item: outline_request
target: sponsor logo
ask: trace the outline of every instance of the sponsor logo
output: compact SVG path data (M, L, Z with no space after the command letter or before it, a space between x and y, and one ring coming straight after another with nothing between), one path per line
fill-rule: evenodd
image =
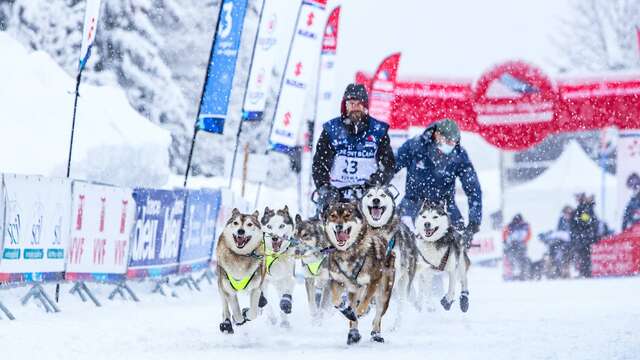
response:
M220 27L219 33L220 39L224 39L228 37L231 33L233 28L233 20L232 16L233 10L233 2L226 2L222 7L223 14L221 14Z

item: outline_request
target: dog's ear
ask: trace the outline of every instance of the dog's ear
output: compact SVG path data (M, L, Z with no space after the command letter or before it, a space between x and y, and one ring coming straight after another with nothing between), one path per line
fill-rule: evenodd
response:
M296 214L295 217L295 222L296 226L300 226L300 225L302 222L303 221L301 216L300 214Z
M235 207L232 211L232 217L234 217L240 215L240 211L236 208Z
M281 210L286 213L287 213L289 212L288 205L285 205L283 209Z
M259 211L257 210L255 210L253 214L250 216L255 217L256 221L258 221L259 217Z

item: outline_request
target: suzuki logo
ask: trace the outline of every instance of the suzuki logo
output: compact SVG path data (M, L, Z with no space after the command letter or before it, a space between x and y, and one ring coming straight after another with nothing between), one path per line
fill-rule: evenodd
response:
M291 114L292 113L288 112L286 113L285 113L283 121L284 125L288 127L290 123L291 118Z
M295 66L294 74L297 78L300 74L301 75L302 68L303 66L301 62L298 62Z
M315 16L314 12L310 12L307 17L307 23L306 21L307 26L311 26L313 25L313 21Z

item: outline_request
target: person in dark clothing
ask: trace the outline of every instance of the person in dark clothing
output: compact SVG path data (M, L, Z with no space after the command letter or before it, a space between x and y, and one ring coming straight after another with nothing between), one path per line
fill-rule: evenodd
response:
M527 279L529 267L529 260L527 256L527 244L531 237L531 231L530 226L523 218L521 214L517 214L513 218L511 222L507 225L503 231L504 254L509 263L512 267L512 278L523 280ZM515 269L518 268L517 275Z
M628 177L626 185L634 192L626 207L624 213L622 227L623 232L637 224L640 224L640 177L637 173L633 173Z
M570 259L569 255L570 251L570 238L571 220L573 217L573 209L569 206L565 206L563 209L555 231L551 231L542 235L541 239L547 246L549 250L550 267L549 272L549 276L553 278L559 277L568 278L570 273L569 272Z
M581 276L586 277L591 277L591 245L595 244L599 239L599 221L594 210L595 204L593 196L587 196L584 194L577 194L578 204L571 219L570 226L572 254L575 263Z
M368 115L368 97L365 87L360 84L349 84L346 89L341 104L341 115L325 123L316 147L312 167L312 175L319 197L317 201L320 211L333 200L343 197L346 189L355 185L368 186L388 184L394 174L395 166L395 160L388 133L388 125L375 119Z
M482 215L482 195L479 180L467 153L460 144L460 131L455 121L448 119L443 119L429 126L424 133L405 142L398 150L396 168L396 172L403 168L407 168L405 195L400 204L400 213L405 222L414 219L424 201L440 202L445 201L447 205L450 218L455 229L464 234L465 245L469 246L472 236L479 231ZM468 199L469 211L467 227L455 202L455 187L456 177L460 180L463 189Z

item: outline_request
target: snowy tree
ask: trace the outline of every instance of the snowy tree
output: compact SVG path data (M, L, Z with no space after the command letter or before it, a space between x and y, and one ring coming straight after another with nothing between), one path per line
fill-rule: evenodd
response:
M572 12L570 17L563 20L557 36L553 39L557 46L560 57L555 64L563 71L585 70L590 71L615 70L640 67L640 52L637 35L637 29L640 25L640 3L636 0L610 0L606 1L592 0L573 0L572 5Z

